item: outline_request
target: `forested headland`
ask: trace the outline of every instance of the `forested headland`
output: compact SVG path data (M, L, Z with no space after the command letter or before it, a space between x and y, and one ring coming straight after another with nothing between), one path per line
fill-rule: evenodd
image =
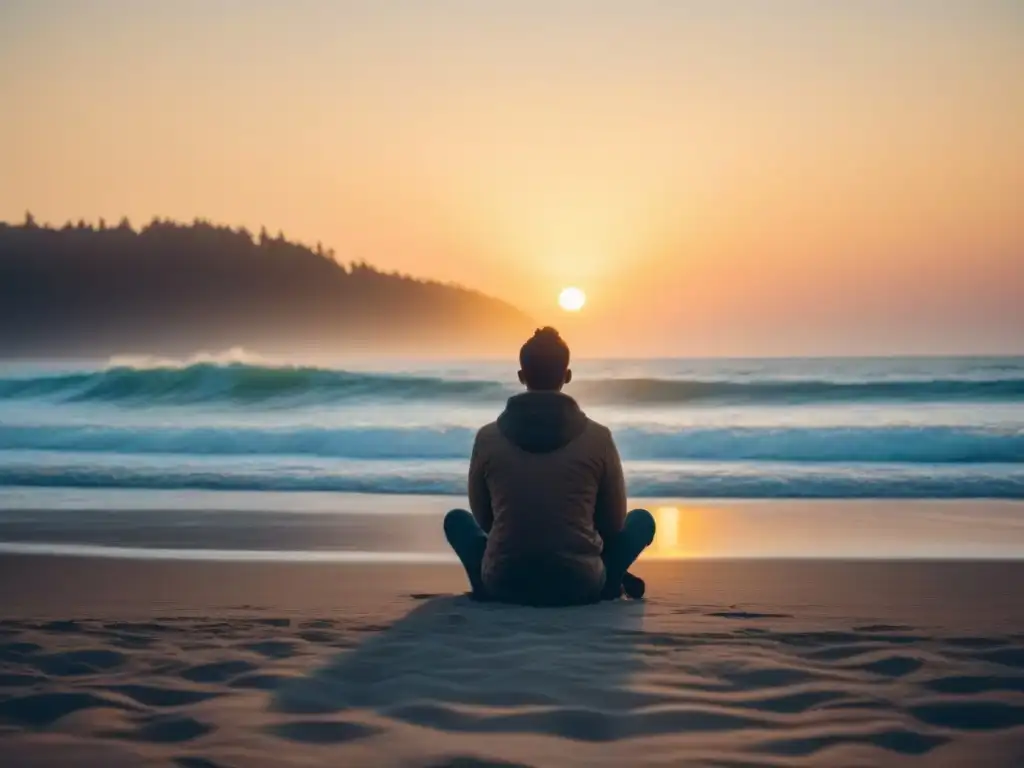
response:
M59 228L39 225L29 213L21 224L0 223L0 355L11 357L91 356L122 354L183 354L236 347L276 353L434 353L448 356L506 350L532 328L530 318L510 304L458 286L382 272L365 263L345 263L319 244L310 246L276 235L196 221L188 224L157 219L137 230L125 219L113 227L103 222L69 224Z

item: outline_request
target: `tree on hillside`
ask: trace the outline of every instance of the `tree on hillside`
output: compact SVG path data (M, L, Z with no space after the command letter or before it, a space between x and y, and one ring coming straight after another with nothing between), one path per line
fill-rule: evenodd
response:
M244 228L234 229L199 219L188 225L156 218L136 232L126 217L115 229L81 223L60 229L38 226L29 212L22 225L0 225L0 355L174 353L235 346L277 350L300 344L308 348L401 350L432 345L440 352L460 353L513 342L531 327L531 320L511 305L459 287L379 271L362 260L346 270L321 243L311 248L260 228L257 240Z

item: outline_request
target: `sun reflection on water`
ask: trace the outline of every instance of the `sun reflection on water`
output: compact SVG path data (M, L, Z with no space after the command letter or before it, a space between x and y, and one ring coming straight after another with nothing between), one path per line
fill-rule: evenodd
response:
M647 558L667 559L692 557L700 554L705 524L705 517L702 510L695 507L661 506L653 510L656 523L655 540L645 554Z

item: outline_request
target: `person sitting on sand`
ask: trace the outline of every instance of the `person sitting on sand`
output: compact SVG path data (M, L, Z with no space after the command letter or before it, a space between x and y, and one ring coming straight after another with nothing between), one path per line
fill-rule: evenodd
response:
M468 487L471 512L459 509L449 512L444 521L445 536L467 571L474 597L540 606L582 604L620 597L623 590L632 597L642 597L645 583L626 571L653 539L656 525L650 512L639 509L626 513L626 491L620 458L609 428L590 420L561 388L572 380L569 347L554 328L541 328L521 347L519 379L528 391L510 398L498 419L478 430L470 462Z

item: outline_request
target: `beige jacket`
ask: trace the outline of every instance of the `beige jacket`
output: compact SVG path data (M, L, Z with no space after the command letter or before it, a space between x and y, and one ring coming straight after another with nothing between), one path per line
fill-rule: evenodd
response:
M488 536L482 571L484 586L495 598L534 603L576 603L597 600L606 577L601 556L604 539L621 530L626 512L625 486L620 458L609 429L587 418L572 398L556 392L528 392L510 399L498 420L483 427L476 437L469 470L469 496L472 513Z

